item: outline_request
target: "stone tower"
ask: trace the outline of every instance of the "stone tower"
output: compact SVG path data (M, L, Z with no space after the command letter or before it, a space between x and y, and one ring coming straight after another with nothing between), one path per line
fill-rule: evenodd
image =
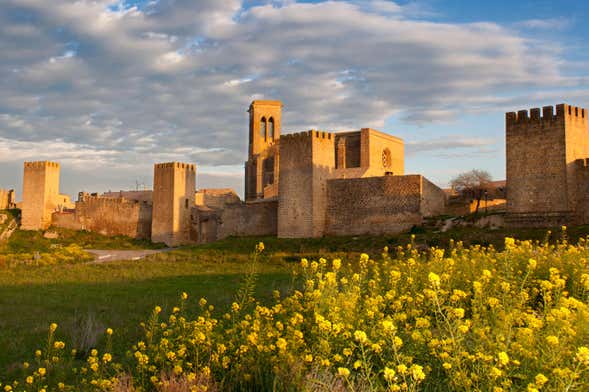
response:
M276 197L278 190L278 177L279 159L277 146L281 131L281 117L282 103L278 101L258 100L252 102L249 108L249 140L248 159L245 165L245 195L246 201Z
M578 195L577 172L576 160L589 157L589 134L587 110L565 104L558 104L555 113L552 106L514 112L506 113L506 147L507 211L506 224L513 226L554 226L573 223L578 212L577 204L583 195Z
M332 178L335 170L335 138L334 134L312 130L307 132L286 135L282 137L280 144L281 168L281 181L279 185L278 228L278 238L294 238L317 237L324 235L327 202L326 183L327 179Z
M60 170L59 163L44 161L36 162L24 162L23 192L21 228L25 230L46 230L51 224L52 213L58 208Z
M152 228L152 242L162 242L169 246L176 246L192 243L190 233L192 208L195 204L195 165L175 162L155 164L154 169L153 207Z

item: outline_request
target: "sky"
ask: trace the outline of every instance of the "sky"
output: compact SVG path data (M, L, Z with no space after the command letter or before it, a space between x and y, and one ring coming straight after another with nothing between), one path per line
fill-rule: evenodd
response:
M276 99L284 102L282 134L313 129L332 131L371 127L405 139L406 147L406 174L422 174L443 188L458 173L472 169L488 170L496 180L505 179L504 112L563 103L586 107L589 103L589 27L583 17L589 14L589 1L536 1L380 0L315 1L215 0L51 0L1 0L0 11L0 188L15 188L20 199L23 161L50 160L61 162L61 191L68 194L152 187L153 163L173 161L197 163L197 188L232 187L243 193L243 164L247 157L247 107L253 99Z

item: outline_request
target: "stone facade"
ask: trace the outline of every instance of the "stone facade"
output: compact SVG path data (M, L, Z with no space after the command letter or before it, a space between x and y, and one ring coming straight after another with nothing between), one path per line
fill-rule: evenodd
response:
M43 230L48 228L51 224L51 214L59 209L59 185L60 167L58 163L45 161L40 161L36 162L24 162L23 190L23 200L22 207L21 228L25 230Z
M241 203L241 200L234 190L229 188L224 188L222 189L202 189L196 192L195 197L195 204L198 206L205 206L216 209L221 209L228 205L234 204Z
M366 127L359 131L336 133L312 131L282 136L279 143L280 175L278 198L278 236L291 238L302 237L319 237L329 233L331 214L339 209L334 205L336 198L328 196L329 181L335 179L340 179L342 184L353 184L353 179L390 177L401 178L404 173L404 143L400 139ZM433 193L441 205L445 203L445 194L440 190ZM389 232L398 232L397 228L390 226ZM417 211L424 214L426 209ZM350 233L355 229L347 228ZM351 201L356 199L351 195ZM394 202L389 197L388 202ZM424 189L419 187L420 193Z
M15 194L14 190L10 190L0 189L0 210L7 209L15 208L16 204L15 198Z
M327 214L326 235L392 234L401 232L422 223L423 217L442 214L445 208L445 196L443 191L420 175L414 175L396 176L388 176L360 178L352 179L333 179L327 181Z
M123 235L135 238L151 239L152 205L149 201L141 201L92 195L81 192L74 211L55 212L52 217L53 226L77 230L86 230L110 236L117 235Z
M556 113L551 105L540 109L523 110L506 114L507 207L506 225L514 226L553 226L578 223L589 223L578 219L584 219L584 194L579 191L583 189L583 184L577 181L584 181L584 176L579 174L580 166L575 161L589 157L589 142L587 110L564 104L556 105Z
M152 242L162 242L169 246L175 246L192 243L191 228L191 215L195 202L195 180L196 172L195 165L175 162L155 164L154 171L153 208L152 231Z

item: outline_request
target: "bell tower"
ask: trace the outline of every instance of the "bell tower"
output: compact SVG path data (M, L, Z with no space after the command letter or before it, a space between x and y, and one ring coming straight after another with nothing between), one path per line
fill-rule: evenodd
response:
M282 104L280 101L264 100L256 100L251 103L248 110L249 114L249 139L248 160L245 165L245 195L246 201L250 201L274 196L278 189L276 185L278 178L278 164L277 143L280 137L281 129L281 116Z

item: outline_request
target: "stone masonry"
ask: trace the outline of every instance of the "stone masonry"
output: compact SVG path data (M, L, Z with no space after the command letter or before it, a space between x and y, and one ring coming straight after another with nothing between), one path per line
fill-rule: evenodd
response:
M552 106L521 111L506 113L507 210L506 223L511 226L553 226L578 223L587 223L584 218L585 198L583 187L584 176L578 174L581 167L576 161L589 157L589 129L586 109L563 104L558 104L555 112Z
M15 194L14 190L10 190L0 189L0 210L6 209L15 208L16 201L15 200Z
M54 211L58 210L59 206L59 185L60 167L58 163L45 161L40 161L36 162L24 162L23 195L21 227L25 230L43 230L48 228L51 224L51 216Z
M151 234L153 242L162 242L169 246L176 246L191 243L191 216L192 208L195 204L195 180L196 172L195 165L175 162L156 164L154 168L153 213Z

